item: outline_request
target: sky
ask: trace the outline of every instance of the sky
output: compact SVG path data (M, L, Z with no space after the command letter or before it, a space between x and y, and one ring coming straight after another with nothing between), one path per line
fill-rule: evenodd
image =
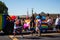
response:
M28 11L28 13L31 14L32 14L32 11L31 11L33 7L33 12L36 13L34 12L39 13L43 12L48 13L60 13L60 0L0 0L1 1L5 3L8 8L8 11L9 15L26 15L27 14L27 9Z

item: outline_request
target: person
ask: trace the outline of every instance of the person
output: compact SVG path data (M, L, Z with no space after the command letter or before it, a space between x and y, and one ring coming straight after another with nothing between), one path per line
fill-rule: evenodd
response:
M23 27L24 23L24 18L22 18L21 20L21 24Z
M28 16L26 16L26 19L24 21L24 26L23 26L26 31L29 29L30 29L30 20Z
M30 30L33 36L33 33L35 33L35 27L34 29L35 25L35 18L34 13L30 19Z
M60 16L59 19L58 24L58 28L60 31Z
M41 19L39 15L37 16L36 17L36 32L38 32L38 35L41 36L40 30L41 26Z
M58 22L60 22L60 18L59 15L58 15L55 21L56 30L58 31L60 27L60 23Z
M35 21L34 23L35 18L34 13L31 18L30 24L30 28L31 26L32 28L35 27Z
M8 14L5 21L6 21L6 24L4 30L6 34L12 34L13 33L14 23L11 19L11 18Z
M16 34L19 29L20 25L19 27L19 21L18 16L15 20L14 25L14 32L13 30L14 36Z
M47 21L48 27L51 31L53 29L52 26L53 21L52 20L50 16Z

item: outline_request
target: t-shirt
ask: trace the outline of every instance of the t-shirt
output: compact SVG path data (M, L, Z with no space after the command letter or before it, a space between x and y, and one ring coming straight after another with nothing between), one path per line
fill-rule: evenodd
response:
M58 25L58 22L59 18L56 18L55 25Z
M26 21L25 19L24 28L31 26L30 25L30 20L28 18Z

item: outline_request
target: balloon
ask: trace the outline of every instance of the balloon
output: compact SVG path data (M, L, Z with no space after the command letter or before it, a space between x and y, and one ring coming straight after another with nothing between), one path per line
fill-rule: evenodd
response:
M15 20L16 18L16 16L11 16L12 20Z

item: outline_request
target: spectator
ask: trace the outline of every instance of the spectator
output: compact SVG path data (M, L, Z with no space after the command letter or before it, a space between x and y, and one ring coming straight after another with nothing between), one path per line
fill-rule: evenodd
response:
M58 15L55 21L55 25L58 32L60 25L59 21L60 23L59 19L60 19L59 15Z
M39 14L37 17L36 15L36 32L38 32L39 37L41 33L40 34L41 22L41 18Z
M48 27L51 31L53 29L52 26L52 20L50 16L47 21L48 25Z
M35 21L34 23L35 18L34 13L31 18L30 25L30 27L35 27Z

